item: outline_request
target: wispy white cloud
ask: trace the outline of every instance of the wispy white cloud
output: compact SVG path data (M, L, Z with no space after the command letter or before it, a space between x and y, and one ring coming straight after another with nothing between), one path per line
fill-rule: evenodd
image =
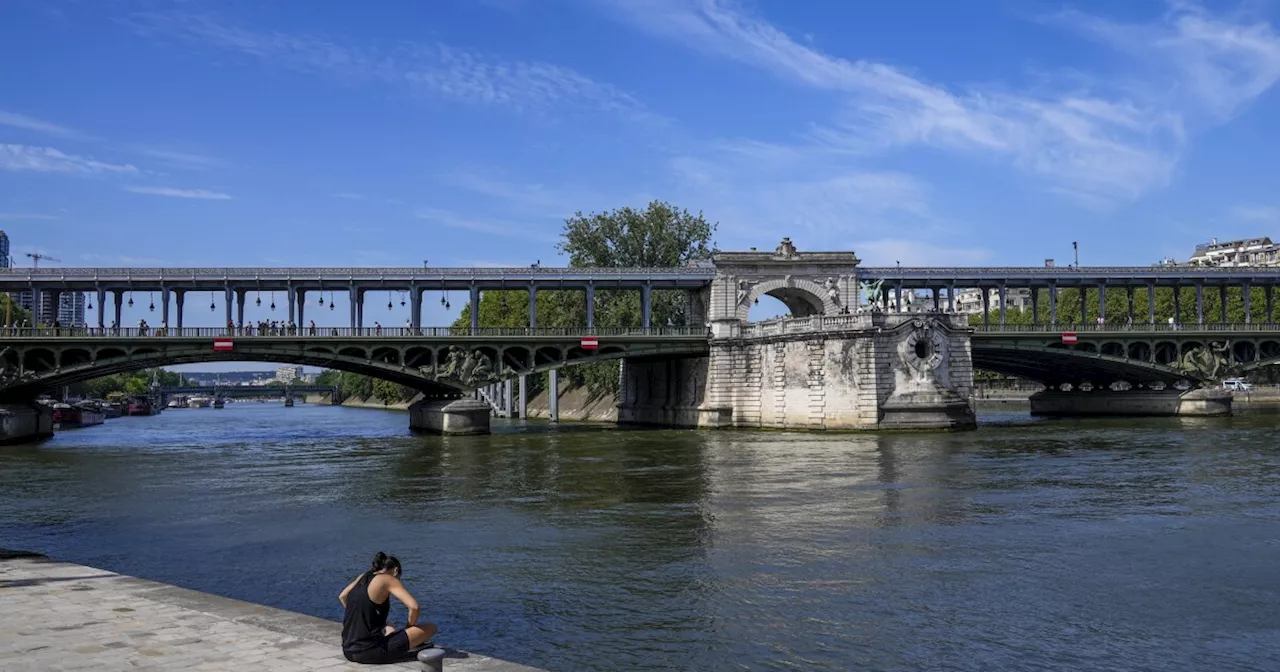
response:
M520 223L491 219L479 219L464 217L452 212L436 208L424 207L416 210L413 215L420 219L451 228L460 229L504 237L549 243L555 242L559 238L552 232L531 223Z
M164 164L178 168L197 170L225 167L227 162L215 157L191 152L177 151L161 147L155 147L144 145L133 145L128 148L134 153L154 159Z
M0 221L33 221L54 220L59 218L55 215L36 213L8 212L0 212Z
M627 22L695 49L758 67L796 84L836 94L839 103L829 122L810 132L808 151L818 148L861 156L915 144L1000 158L1043 181L1049 189L1094 205L1130 200L1168 184L1186 140L1188 119L1196 120L1184 98L1171 99L1160 92L1188 80L1197 100L1222 120L1273 86L1280 75L1280 41L1268 23L1214 18L1196 6L1180 3L1150 25L1126 26L1078 13L1065 13L1057 19L1119 48L1177 64L1158 85L1140 84L1141 76L1096 83L1055 82L1057 92L1018 92L989 87L949 88L884 63L841 58L801 43L768 22L725 0L611 0L610 4Z
M1244 222L1267 223L1280 223L1280 207L1260 205L1237 205L1230 209L1230 218Z
M103 174L115 173L120 174L131 174L140 172L131 164L113 164L86 157L68 154L54 148L15 144L0 144L0 170L54 173Z
M391 49L357 48L316 36L252 30L227 23L211 15L177 12L137 13L126 22L139 32L167 40L176 39L230 51L303 73L330 76L349 81L381 81L420 94L427 94L471 103L503 105L517 109L542 109L562 104L621 112L634 116L648 115L631 95L608 84L599 82L571 69L543 62L503 60L441 43L403 43Z
M36 118L8 111L0 110L0 126L6 126L72 139L90 139L90 137L74 129Z
M215 200L230 200L233 198L229 194L201 189L185 189L162 187L146 187L130 186L123 189L132 193L190 199Z

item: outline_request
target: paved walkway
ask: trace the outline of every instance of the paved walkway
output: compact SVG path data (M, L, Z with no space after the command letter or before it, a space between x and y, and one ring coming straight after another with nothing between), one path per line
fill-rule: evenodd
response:
M50 559L37 555L0 550L0 671L88 670L108 672L138 669L264 671L419 670L417 662L375 668L346 662L336 644L340 639L340 624L322 619ZM450 649L444 670L452 672L540 672L533 668Z

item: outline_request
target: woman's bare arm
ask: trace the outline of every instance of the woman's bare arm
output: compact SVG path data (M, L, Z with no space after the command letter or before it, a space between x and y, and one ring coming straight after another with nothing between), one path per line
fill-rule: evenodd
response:
M419 605L415 599L404 586L398 578L388 577L388 587L391 594L397 598L408 609L408 621L406 627L410 627L415 625L419 616Z
M356 577L351 583L342 590L338 597L339 601L343 606L345 608L348 595L353 589L359 581L363 574Z

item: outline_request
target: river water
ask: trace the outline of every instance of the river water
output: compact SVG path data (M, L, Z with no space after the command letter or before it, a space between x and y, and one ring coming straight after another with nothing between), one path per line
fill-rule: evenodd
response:
M0 448L0 547L39 551L62 559L338 620L337 592L381 549L400 557L406 583L441 629L440 642L552 670L1265 670L1280 667L1280 415L1258 411L1227 419L1035 421L1020 413L983 413L979 431L959 434L844 435L663 431L511 423L487 437L447 438L411 435L403 412L239 402L224 409L175 410L60 434L41 445Z

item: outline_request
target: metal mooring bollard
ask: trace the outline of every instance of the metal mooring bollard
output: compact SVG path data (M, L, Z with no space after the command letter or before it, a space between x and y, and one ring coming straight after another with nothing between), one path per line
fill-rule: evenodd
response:
M417 659L421 664L421 669L425 672L443 672L443 660L446 654L445 650L441 648L429 648L421 651L417 654Z

